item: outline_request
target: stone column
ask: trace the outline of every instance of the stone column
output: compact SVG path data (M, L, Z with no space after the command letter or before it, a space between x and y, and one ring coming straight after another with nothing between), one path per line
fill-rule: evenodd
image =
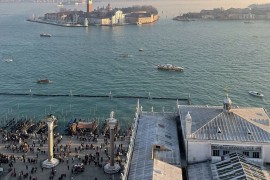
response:
M42 166L45 168L52 168L58 165L59 164L59 160L53 157L53 127L54 121L57 119L52 115L48 116L48 117L46 121L48 126L48 151L49 157L44 162L43 160Z
M47 123L48 127L48 152L49 156L48 160L51 162L53 158L53 121L49 121L48 119Z
M114 131L115 125L113 124L108 126L110 126L110 166L114 166Z
M107 122L110 128L110 162L104 166L104 171L109 174L113 174L119 172L119 171L121 168L119 164L118 163L114 163L114 129L117 123L117 120L113 118L114 114L113 110L110 115L110 118L107 119Z

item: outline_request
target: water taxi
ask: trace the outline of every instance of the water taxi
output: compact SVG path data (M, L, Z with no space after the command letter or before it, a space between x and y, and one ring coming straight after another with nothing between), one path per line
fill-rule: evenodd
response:
M13 62L13 59L11 58L6 58L4 59L3 60L3 61L8 63Z
M50 34L42 33L41 32L40 37L51 37L53 35Z
M252 96L263 97L264 95L258 92L254 91L249 91L249 94L254 95Z
M39 79L37 82L37 83L42 84L47 84L51 82L47 79Z
M170 64L166 64L164 65L157 65L157 69L159 70L163 70L178 71L182 71L185 69L179 66L177 66Z

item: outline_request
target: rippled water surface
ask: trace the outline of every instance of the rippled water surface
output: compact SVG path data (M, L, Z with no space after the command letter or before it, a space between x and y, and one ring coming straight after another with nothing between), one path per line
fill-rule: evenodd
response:
M123 95L148 96L149 92L156 97L172 97L187 98L190 93L193 104L221 105L224 97L224 88L228 87L230 96L234 104L240 106L255 106L269 108L270 48L270 21L259 21L252 24L245 24L241 21L209 21L177 22L167 18L162 18L155 24L140 26L98 27L78 28L68 28L28 22L24 20L29 17L29 6L25 6L20 12L4 12L0 4L1 13L0 18L0 56L13 56L14 61L10 63L0 61L0 93L6 92L11 93L26 93L31 89L31 93L54 94L69 94L72 90L72 94L106 95L111 91L113 95ZM136 105L136 99L104 99L98 98L7 96L0 95L0 113L1 119L13 116L28 116L43 117L46 113L51 112L68 117L77 117L92 118L96 116L103 117L108 117L111 110L115 111L118 118L123 121L131 121ZM144 110L150 110L153 105L155 110L162 111L164 105L165 110L172 111L176 102L170 101L143 100ZM170 63L186 68L183 73L157 71L155 64ZM262 92L266 96L262 99L254 97L247 93L251 90ZM49 78L53 83L45 85L35 83L40 78ZM38 35L43 32L52 33L52 38L42 38ZM140 48L145 50L139 53ZM33 11L37 11L34 7Z

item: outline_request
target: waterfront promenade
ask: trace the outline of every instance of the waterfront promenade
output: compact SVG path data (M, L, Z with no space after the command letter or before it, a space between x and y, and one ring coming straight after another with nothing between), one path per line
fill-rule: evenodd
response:
M46 169L41 167L41 162L48 158L48 148L46 135L37 135L36 137L32 137L25 141L29 146L20 146L18 142L8 141L3 137L3 131L0 138L0 149L2 161L3 161L6 154L8 157L8 163L2 163L0 166L4 169L0 179L9 180L21 179L38 180L61 179L76 179L93 180L120 179L121 172L112 176L104 173L103 167L109 160L109 139L108 141L102 136L96 137L92 136L62 136L60 135L54 139L54 156L60 160L60 164L53 169ZM115 161L123 167L125 160L129 142L122 139L116 139L115 144ZM74 165L83 163L85 164L85 168L84 172L75 172ZM24 153L25 147L30 147Z

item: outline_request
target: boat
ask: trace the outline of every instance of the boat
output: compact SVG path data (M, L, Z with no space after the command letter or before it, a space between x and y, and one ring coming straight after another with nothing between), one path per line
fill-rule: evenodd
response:
M13 62L13 59L11 58L6 58L8 59L3 59L3 61L8 63Z
M47 79L39 79L37 82L37 83L42 84L47 84L51 82Z
M42 33L41 32L40 37L51 37L51 34Z
M141 47L139 50L140 51L144 51Z
M157 69L159 70L163 70L178 71L182 71L185 69L179 66L177 66L170 64L166 64L164 65L157 65Z
M5 57L2 59L3 61L8 63L13 62L13 57Z
M244 21L245 24L253 24L255 22L251 21Z
M263 97L264 95L258 92L254 91L249 91L249 94L254 95L252 96Z

